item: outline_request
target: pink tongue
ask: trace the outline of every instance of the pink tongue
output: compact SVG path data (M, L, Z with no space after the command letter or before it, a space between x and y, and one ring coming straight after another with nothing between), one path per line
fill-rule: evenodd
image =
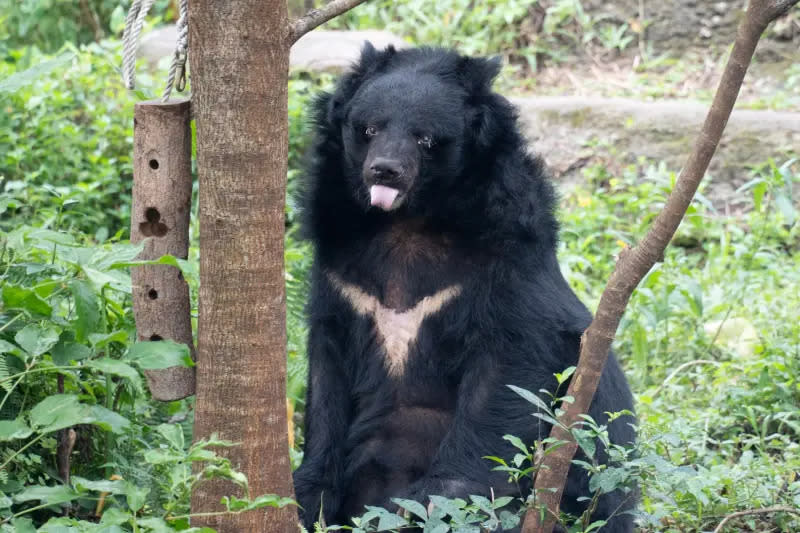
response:
M395 200L399 193L398 189L395 189L381 185L374 185L370 187L370 195L371 205L378 206L384 210L390 210Z

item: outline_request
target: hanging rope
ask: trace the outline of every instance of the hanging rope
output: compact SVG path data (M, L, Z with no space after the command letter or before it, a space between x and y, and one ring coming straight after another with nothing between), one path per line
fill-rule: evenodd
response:
M133 0L132 4L126 18L125 27L123 34L123 80L127 89L135 89L135 64L141 31L147 14L155 0ZM186 82L186 65L188 45L188 0L179 0L179 18L177 22L177 29L178 35L175 52L169 69L167 82L162 95L163 103L168 100L174 86L178 92L183 92Z
M167 83L162 96L162 101L167 102L175 82L176 72L178 76L176 89L179 93L184 91L186 82L186 66L188 43L188 0L180 0L179 7L179 17L177 24L178 37L174 54L169 70Z
M139 38L146 15L155 0L133 0L131 7L126 18L125 28L123 34L123 78L126 88L131 89L135 88L135 61Z

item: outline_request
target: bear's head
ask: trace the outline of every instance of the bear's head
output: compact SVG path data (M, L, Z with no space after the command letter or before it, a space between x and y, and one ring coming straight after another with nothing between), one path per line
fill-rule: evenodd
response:
M491 85L500 68L500 59L469 58L447 50L425 48L397 51L392 47L379 51L367 42L357 65L338 82L335 92L326 99L320 118L341 152L343 170L354 198L365 210L401 211L418 214L442 204L450 197L470 192L459 190L468 175L481 165L482 154L496 154L506 137L502 125L514 122L512 109L505 99L492 92Z

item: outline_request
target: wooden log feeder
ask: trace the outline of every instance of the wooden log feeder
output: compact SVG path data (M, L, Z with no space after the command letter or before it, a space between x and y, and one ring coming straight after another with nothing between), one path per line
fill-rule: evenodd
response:
M190 101L186 100L163 102L154 100L137 103L134 112L134 169L131 223L131 243L138 243L147 239L138 260L154 260L168 254L185 260L188 255L192 184L191 161ZM172 265L145 265L131 268L133 305L138 341L171 340L189 345L193 360L195 355L191 324L189 287L180 270ZM159 370L145 371L152 397L162 401L172 401L187 397L195 393L195 368L178 366Z

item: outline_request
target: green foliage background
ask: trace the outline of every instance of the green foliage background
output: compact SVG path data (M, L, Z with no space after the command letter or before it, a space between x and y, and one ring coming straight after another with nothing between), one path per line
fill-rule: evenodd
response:
M80 2L0 2L0 57L0 362L0 531L82 532L189 531L188 493L205 476L226 477L243 491L226 502L228 513L289 503L283 498L248 494L246 479L212 450L234 444L218 440L191 444L192 399L164 404L149 399L141 371L169 364L188 364L186 348L166 342L136 344L131 308L129 267L138 250L128 242L130 202L133 103L159 92L163 73L138 69L139 92L127 92L120 82L119 4L102 0L87 2L97 25L84 22ZM735 193L748 209L734 214L718 212L701 193L671 248L634 295L615 344L637 396L641 441L634 454L624 450L609 470L591 465L596 490L609 490L634 478L641 484L641 531L705 531L731 511L774 505L800 508L800 291L800 238L795 210L799 162L783 159L748 168L749 182ZM562 191L560 258L567 278L584 301L595 305L621 247L635 244L663 203L676 175L659 162L642 160L611 175L613 149L604 146L609 162L586 169L583 183ZM341 26L384 26L402 31L417 42L453 45L468 53L502 53L530 64L545 52L551 57L571 58L577 45L599 38L601 25L589 18L576 1L547 3L548 26L540 41L519 46L513 30L536 1L510 4L451 2L368 3L335 23ZM296 72L290 81L290 146L286 249L288 312L288 393L296 417L293 462L299 461L306 367L304 316L310 249L297 238L299 175L310 132L307 111L311 97L332 80L328 77ZM510 524L501 502L440 502L451 518L424 516L454 531L474 531L475 524ZM738 523L745 530L797 531L799 520L785 512ZM75 431L70 484L63 484L58 468L57 447ZM197 280L196 216L188 261L163 260L180 267L196 294ZM376 510L362 519L361 530L397 529L405 524ZM534 455L526 442L517 458L499 458L514 477ZM173 16L167 1L156 2L155 22ZM588 530L593 526L577 521L572 530ZM108 38L95 42L96 26ZM413 517L421 510L405 503ZM602 427L587 430L602 437Z

